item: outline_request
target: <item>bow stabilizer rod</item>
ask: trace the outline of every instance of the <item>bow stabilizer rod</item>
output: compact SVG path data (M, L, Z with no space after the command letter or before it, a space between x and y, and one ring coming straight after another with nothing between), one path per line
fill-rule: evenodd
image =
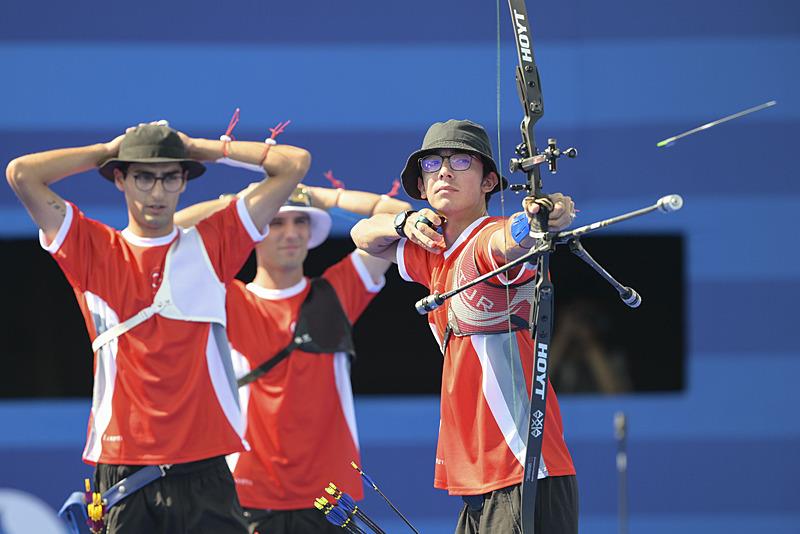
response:
M444 293L436 292L421 299L415 304L416 309L420 315L424 315L441 306L446 300L471 287L505 272L523 263L530 263L537 260L540 255L547 251L552 251L557 245L567 244L584 235L624 221L658 211L664 213L670 213L681 209L683 202L682 196L675 194L671 194L660 198L657 202L647 207L606 219L568 231L544 234L541 242L528 253L490 272L484 274L465 284Z

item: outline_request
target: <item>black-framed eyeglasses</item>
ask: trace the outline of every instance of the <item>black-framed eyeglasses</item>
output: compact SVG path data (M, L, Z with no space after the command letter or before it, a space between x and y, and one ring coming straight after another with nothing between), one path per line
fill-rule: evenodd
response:
M445 159L448 160L448 165L450 169L457 171L463 171L470 168L472 160L476 156L466 153L455 153L448 156L444 156L436 154L427 155L419 159L420 166L423 172L430 173L440 171Z
M161 181L163 189L167 192L171 193L178 192L184 184L184 173L181 171L175 171L159 176L146 172L137 172L133 174L134 182L137 188L143 192L149 192L154 188L156 181Z

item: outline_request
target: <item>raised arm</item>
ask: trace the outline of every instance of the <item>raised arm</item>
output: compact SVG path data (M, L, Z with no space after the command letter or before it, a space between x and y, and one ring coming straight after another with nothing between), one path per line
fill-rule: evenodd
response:
M393 198L389 196L354 190L336 189L308 186L313 206L326 210L337 208L362 216L368 217L376 214L385 213L393 215L399 212L411 209L411 205L404 201Z
M43 232L49 243L54 239L65 218L66 205L63 199L49 187L64 178L95 168L106 159L116 156L123 135L107 143L101 143L82 147L59 149L25 155L12 160L8 165L6 171L7 181L34 221Z
M255 186L247 188L243 194L248 212L257 228L263 230L278 211L308 170L311 160L311 154L304 149L288 145L275 145L270 147L266 159L264 157L265 144L260 142L234 141L229 144L227 158L251 164L261 165L265 173L265 178ZM184 142L193 158L204 160L216 160L223 157L223 142L215 140L184 138ZM194 210L175 220L178 225L191 225L228 204L212 201L200 210Z
M328 210L335 207L361 216L386 218L392 220L397 213L403 212L411 209L411 204L385 195L379 195L367 192L352 190L308 187L313 206ZM372 255L365 251L358 249L358 253L374 281L378 282L381 277L388 269L394 259L393 255Z
M402 238L395 228L395 215L387 213L381 213L359 222L351 229L351 237L359 249L371 255L391 261L396 261L397 242ZM420 219L428 219L436 228L441 227L444 221L437 213L427 207L407 217L403 226L403 233L408 239L432 253L441 253L445 246L444 238L432 228L424 224L419 224Z

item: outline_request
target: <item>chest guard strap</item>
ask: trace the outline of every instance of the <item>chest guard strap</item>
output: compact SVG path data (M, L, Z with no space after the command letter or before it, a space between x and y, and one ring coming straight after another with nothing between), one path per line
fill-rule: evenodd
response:
M321 277L310 280L310 291L301 305L292 340L286 347L237 381L239 387L249 384L265 374L297 349L310 353L325 354L344 352L355 358L355 351L352 335L352 326L333 288L327 280Z
M138 313L100 333L92 342L92 348L94 353L106 345L157 314L167 318L192 322L204 322L226 326L226 314L225 310L226 292L224 284L219 280L209 257L201 236L195 227L180 230L178 237L168 249L164 265L163 280L156 293L152 304L142 309Z

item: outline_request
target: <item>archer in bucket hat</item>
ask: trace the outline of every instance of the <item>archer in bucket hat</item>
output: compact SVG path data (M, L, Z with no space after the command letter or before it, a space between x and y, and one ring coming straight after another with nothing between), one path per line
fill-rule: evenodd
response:
M456 534L472 532L512 532L520 522L519 501L523 470L518 458L524 455L530 394L524 372L534 367L534 346L528 328L531 295L535 281L535 265L515 268L456 296L428 314L428 325L444 354L442 376L441 417L433 486L463 497L465 502L457 522ZM401 174L404 190L413 198L426 201L428 205L416 211L387 215L379 214L356 224L350 233L359 249L397 263L401 279L425 285L430 292L444 293L527 253L537 242L535 217L544 201L526 197L519 212L505 218L488 216L487 198L508 184L499 174L486 130L472 121L450 120L433 124L426 133L421 147L410 155ZM542 462L546 469L540 490L551 496L546 506L536 506L542 512L535 529L542 532L577 533L577 486L573 463L563 438L563 427L555 393L548 387ZM570 197L557 193L548 196L552 206L548 219L550 231L566 228L574 218L574 205Z
M417 181L421 174L420 159L441 149L461 150L482 157L485 172L493 172L499 175L497 166L493 157L491 144L488 135L482 126L468 120L452 120L434 123L428 130L423 140L422 147L410 155L401 174L402 182L404 189L412 198L421 199ZM491 194L507 187L509 182L503 177L490 192Z
M362 191L299 186L270 223L270 233L256 248L256 275L249 284L234 280L227 291L228 333L243 397L241 404L247 407L247 440L252 449L231 461L239 496L252 530L272 534L335 534L342 530L329 523L324 515L310 505L331 480L355 499L364 498L360 475L349 466L352 461L359 462L359 449L349 371L353 346L349 325L355 322L384 285L384 274L392 263L357 250L327 268L319 279L305 277L304 264L308 250L322 244L331 229L330 209L335 208L360 216L411 210L409 203L386 196ZM176 214L177 223L191 225L227 204L224 198L193 206ZM284 350L292 340L307 334L311 341ZM390 318L386 318L387 335L391 334ZM325 340L336 340L336 344L325 344ZM287 355L282 361L275 357L280 354ZM260 374L264 366L275 366ZM324 291L327 283L334 291ZM359 358L379 356L367 354Z
M104 517L106 534L187 534L203 530L223 534L245 534L249 532L224 455L244 451L244 423L238 400L225 330L227 319L225 301L226 287L267 232L267 225L304 176L310 164L310 153L300 148L279 144L266 151L264 143L193 138L163 125L150 124L133 127L109 142L24 155L10 162L6 172L9 183L40 229L40 244L55 259L76 294L94 350L95 388L83 460L96 466L96 491L128 496L123 506L111 506ZM205 162L224 157L260 167L269 176L196 226L179 228L174 221L175 206L188 181L202 174ZM89 218L51 189L53 183L98 166L101 174L124 193L129 224L122 232Z

